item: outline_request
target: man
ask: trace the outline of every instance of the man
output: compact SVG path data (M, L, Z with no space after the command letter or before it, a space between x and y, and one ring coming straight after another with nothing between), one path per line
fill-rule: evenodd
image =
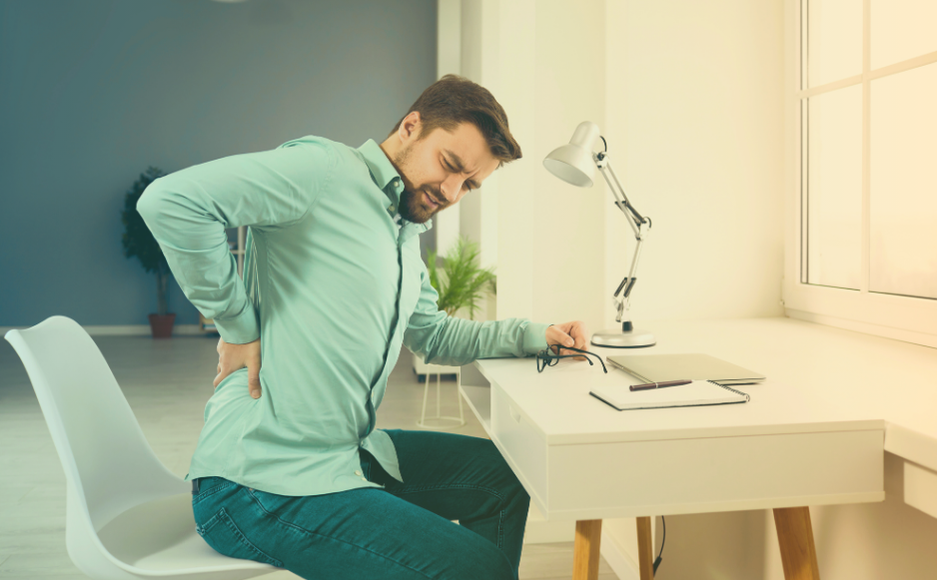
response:
M440 433L374 430L376 413L402 344L431 362L462 365L478 358L528 355L554 344L585 348L585 333L579 321L549 326L518 319L484 323L453 318L439 311L420 253L418 238L433 214L457 202L504 163L521 157L521 149L510 134L505 112L486 89L450 74L428 88L382 144L369 141L357 150L317 137L300 138L272 151L230 157L183 170L153 182L137 206L163 250L186 296L207 316L213 318L221 335L215 392L206 407L204 427L187 477L193 481L193 506L199 533L219 553L280 565L305 578L458 579L516 579L529 498L489 440ZM236 275L224 228L251 226L243 281Z

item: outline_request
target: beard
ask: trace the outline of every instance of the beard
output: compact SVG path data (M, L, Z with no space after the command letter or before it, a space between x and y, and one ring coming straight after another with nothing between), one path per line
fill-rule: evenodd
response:
M410 146L397 153L394 159L394 163L404 184L404 189L400 196L398 210L402 218L413 223L425 223L431 219L433 215L448 205L439 191L428 186L416 187L405 174L412 173L410 163ZM424 199L424 193L439 204L437 205L428 204Z
M422 188L415 191L406 187L400 195L399 212L402 218L413 223L424 223L430 220L432 216L444 207L443 203L437 206L427 205L423 198L423 194L425 193L435 200L439 201L439 195L432 192L425 188Z

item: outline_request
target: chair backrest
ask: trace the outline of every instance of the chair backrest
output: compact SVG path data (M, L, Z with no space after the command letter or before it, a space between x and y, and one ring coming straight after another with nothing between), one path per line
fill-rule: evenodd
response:
M73 320L60 316L54 316L29 329L9 331L5 336L23 361L35 391L65 472L70 500L76 498L83 503L84 511L69 505L69 526L75 524L70 519L84 512L89 518L93 530L98 530L119 514L149 499L185 492L185 484L163 466L150 447L133 413L103 356L89 335Z

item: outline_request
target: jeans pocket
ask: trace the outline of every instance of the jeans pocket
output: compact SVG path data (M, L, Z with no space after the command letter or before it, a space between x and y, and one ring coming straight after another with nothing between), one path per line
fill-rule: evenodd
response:
M242 532L231 518L224 507L202 525L197 525L197 531L210 547L222 554L229 557L252 560L282 568L283 563L267 554L250 541Z
M200 488L198 494L193 496L192 503L194 507L217 494L226 490L231 490L238 487L236 483L225 480L221 478L213 477L208 478L199 478Z

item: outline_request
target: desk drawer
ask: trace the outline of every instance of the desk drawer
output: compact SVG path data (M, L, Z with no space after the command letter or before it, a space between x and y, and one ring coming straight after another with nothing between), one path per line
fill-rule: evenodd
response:
M547 481L547 448L544 436L497 385L491 384L491 430L492 438L507 461L539 509L545 513L545 502L548 496Z
M621 442L596 444L550 446L548 454L548 476L551 482L545 515L550 519L584 519L662 515L879 501L884 499L882 430L849 431Z

